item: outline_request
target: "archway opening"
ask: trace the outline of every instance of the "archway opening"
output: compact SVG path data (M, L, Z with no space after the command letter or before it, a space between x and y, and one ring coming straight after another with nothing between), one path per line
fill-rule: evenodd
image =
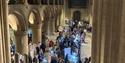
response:
M35 15L32 11L29 16L29 22L30 24L34 24L35 16Z
M9 24L14 31L17 31L19 29L17 27L18 19L15 15L11 14L8 16Z
M81 12L79 11L74 11L73 14L73 20L75 20L80 21L81 19Z
M37 36L37 33L41 33L41 26L41 22L40 22L42 17L40 17L38 10L34 9L30 12L29 16L29 20L28 23L29 21L28 30L28 37L29 41L27 42L32 43L34 43L39 42L35 39L33 38L37 38L36 34ZM38 37L40 40L41 34L39 35L40 37Z
M12 57L11 61L14 62L15 61L15 57L14 59L16 52L16 39L14 34L18 29L18 18L13 14L9 14L11 15L8 15L9 28L10 38L10 44L11 48L10 46L11 52L11 59Z
M29 24L30 26L28 28L28 42L31 43L32 41L32 29L31 27L34 23L35 25L35 18L36 20L35 15L32 11L29 16Z

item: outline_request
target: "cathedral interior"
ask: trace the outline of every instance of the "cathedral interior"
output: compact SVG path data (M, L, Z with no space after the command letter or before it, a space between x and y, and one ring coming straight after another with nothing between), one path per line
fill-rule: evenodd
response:
M125 63L125 10L125 0L0 0L0 63Z

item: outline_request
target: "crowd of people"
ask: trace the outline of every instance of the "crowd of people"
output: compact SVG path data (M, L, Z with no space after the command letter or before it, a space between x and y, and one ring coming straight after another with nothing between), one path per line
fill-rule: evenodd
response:
M91 32L92 27L88 25L90 24L87 22L82 22L75 20L76 21L70 20L66 23L69 26L65 26L64 25L63 30L59 31L61 30L57 30L58 34L59 33L57 37L55 43L53 40L49 40L49 39L46 35L45 36L43 32L42 35L43 33L42 38L42 42L37 43L39 44L33 44L31 41L29 44L29 52L30 50L28 58L29 59L29 63L39 63L37 62L42 63L90 63L91 59L91 57L87 58L86 57L84 62L81 61L80 53L81 55L81 43L85 43L86 44L85 40L86 34L84 30L88 30L86 31ZM46 44L47 43L49 44Z
M63 31L59 31L59 36L57 38L57 42L58 46L60 49L61 53L63 57L63 60L64 58L66 62L64 63L69 63L67 62L72 63L81 63L81 56L80 58L81 54L80 56L81 50L81 43L86 43L85 40L85 38L86 34L84 30L86 29L86 30L91 32L92 31L88 28L91 28L87 26L90 24L86 23L80 22L76 20L77 21L73 21L71 20L67 22L68 26L66 27L64 27Z

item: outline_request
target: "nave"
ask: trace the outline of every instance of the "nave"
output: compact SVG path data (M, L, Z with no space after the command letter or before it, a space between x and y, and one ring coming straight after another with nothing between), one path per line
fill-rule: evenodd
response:
M51 58L56 63L59 59L60 61L61 62L81 62L86 63L84 62L99 63L125 63L125 32L125 0L0 0L0 63L29 63L29 61L34 62L32 61L39 63L39 60L45 62L51 62ZM75 21L75 20L86 23L89 23L90 27L90 29L88 25L88 29L82 29L84 33L83 35L80 31L77 31L82 28L80 27L75 27L70 24L66 21ZM56 38L61 36L59 35L63 36L63 40L61 40ZM83 36L82 38L83 42L82 43L80 39L82 35ZM73 58L77 59L76 61L71 59L75 59ZM62 44L59 43L64 43Z
M66 23L68 26L61 27L61 25L54 34L54 35L49 36L48 34L48 36L43 34L42 36L43 38L41 39L45 41L39 42L37 44L33 44L32 41L30 41L29 46L29 58L28 56L29 63L38 63L36 62L43 63L90 63L91 59L91 40L90 42L91 38L91 28L90 24L83 22L78 21L77 20L78 24L73 21L74 20L70 20ZM23 62L24 62L24 57L22 55L18 55L20 56L19 60ZM16 52L14 51L13 50L15 49L13 44L12 46L12 53ZM88 37L86 39L86 36L90 36ZM87 41L88 39L88 43Z

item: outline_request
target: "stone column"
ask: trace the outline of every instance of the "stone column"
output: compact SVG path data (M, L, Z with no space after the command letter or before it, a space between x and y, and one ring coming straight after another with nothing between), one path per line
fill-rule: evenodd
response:
M125 56L121 55L123 56L118 56L122 54L119 54L119 49L121 48L124 47L124 45L122 45L122 47L121 46L120 47L121 43L123 44L123 42L120 41L120 39L122 40L120 35L122 34L121 31L121 17L123 13L122 12L122 1L124 0L118 0L120 1L114 0L95 0L94 2L94 6L93 21L93 33L92 48L92 63L124 63L124 60L121 61L119 58L119 57L123 59L124 59L123 57ZM124 37L123 35L122 37ZM122 51L121 49L120 51ZM121 62L118 62L119 61Z
M59 28L57 27L60 26L60 19L59 14L57 17L56 15L55 22L55 29ZM56 29L56 31L57 31L57 30Z
M3 31L4 29L3 34L4 34L3 38L4 40L3 42L4 46L3 44L4 48L4 57L5 61L3 62L7 63L11 63L11 59L10 48L10 42L9 29L9 25L7 17L8 17L8 1L6 0L1 0L2 4L2 10L1 8L2 13L1 17L3 21L2 20L3 24L2 22L3 26Z
M52 35L53 29L53 19L50 19L48 27L50 27L48 29L49 35Z
M16 51L21 54L27 54L28 56L28 35L26 31L17 31L15 32L16 42Z
M47 31L47 35L52 35L53 31L53 20L51 19L49 19L47 25L47 29L46 29Z
M102 10L103 10L102 15L103 13L102 17L102 21L105 22L104 27L105 27L105 31L104 32L106 33L102 34L106 36L104 37L105 38L103 43L102 41L102 43L104 44L104 50L103 48L104 52L103 50L103 56L100 56L104 59L103 60L99 60L103 63L110 63L111 57L110 58L111 54L111 52L110 54L111 50L112 36L112 26L113 22L112 24L113 20L112 22L113 18L112 15L113 17L113 10L114 12L112 2L114 1L110 0L106 0L101 3L103 4L102 7L103 5ZM110 2L108 3L105 2ZM110 9L109 10L109 8L110 8ZM101 23L101 25L102 25L102 24Z
M3 60L3 53L2 42L2 38L0 36L0 63L4 63ZM0 29L0 31L1 31L1 30Z
M63 8L64 13L64 17L70 19L68 18L72 18L71 15L71 9L68 8L68 0L64 0L64 10Z
M56 19L57 21L56 20L57 24L55 25L60 26L60 15L58 15Z
M53 27L52 31L52 35L54 33L56 28L55 27L56 25L55 21L56 23L55 18L54 16L52 23L52 27Z
M60 24L61 26L65 26L65 19L69 18L68 19L70 18L67 16L67 11L64 9L62 9L61 13L62 11L60 18ZM63 7L65 8L67 6ZM65 1L66 1L67 0L65 0ZM69 16L69 13L68 14Z
M59 18L60 20L60 24L61 26L65 26L65 19L69 19L71 14L71 11L68 7L68 0L64 0L64 5L62 6L63 8L62 7L61 13L59 17L61 18Z
M2 29L3 31L2 24L2 15L1 17L2 13L2 10L1 12L2 7L1 9L2 1L0 0L0 63L4 63L3 57L4 59L3 55L4 57L3 52L4 52L3 48L4 50L3 45L3 41L2 38L3 40L2 34L3 36Z
M43 31L46 35L47 34L47 30L48 26L47 28L48 24L48 21L46 20L44 20L44 22L42 26Z
M94 0L94 4L93 13L94 11L93 16L93 29L92 42L92 63L100 63L101 50L101 46L102 40L101 42L102 37L101 39L102 35L101 36L102 32L102 17L101 19L102 15L102 7L101 3L102 5L102 0Z
M17 53L21 54L21 55L25 56L24 59L25 57L24 61L25 59L25 63L28 63L27 58L28 60L28 36L27 31L17 31L15 32L16 42L16 49ZM17 54L15 59L16 61L16 63L19 59L18 55Z
M32 39L33 43L38 44L36 43L41 42L41 38L43 38L41 36L42 32L41 31L42 25L40 24L36 25L35 23L32 27L32 34L33 32L32 37L33 35Z
M2 42L2 35L0 38L0 63L4 63L3 60L3 49L2 44L3 40ZM0 36L1 34L1 23L0 25Z
M124 55L125 51L124 48L125 50L125 7L124 9L125 4L125 0L123 0L122 12L122 16L120 17L122 17L121 21L121 25L120 23L121 27L120 40L119 48L119 52L118 63L125 63L125 53Z
M120 35L121 31L120 30L121 26L120 21L121 23L121 19L122 11L121 12L122 8L121 9L122 5L122 2L121 4L122 0L116 1L118 0L106 0L104 1L105 11L104 9L105 13L104 12L105 16L105 19L102 20L106 21L106 25L105 23L106 27L106 35L105 39L106 37L105 42L105 47L104 51L105 49L104 56L104 63L118 63L118 57L119 49L120 39ZM108 2L110 3L105 3Z
M28 0L24 0L25 4L28 4Z

